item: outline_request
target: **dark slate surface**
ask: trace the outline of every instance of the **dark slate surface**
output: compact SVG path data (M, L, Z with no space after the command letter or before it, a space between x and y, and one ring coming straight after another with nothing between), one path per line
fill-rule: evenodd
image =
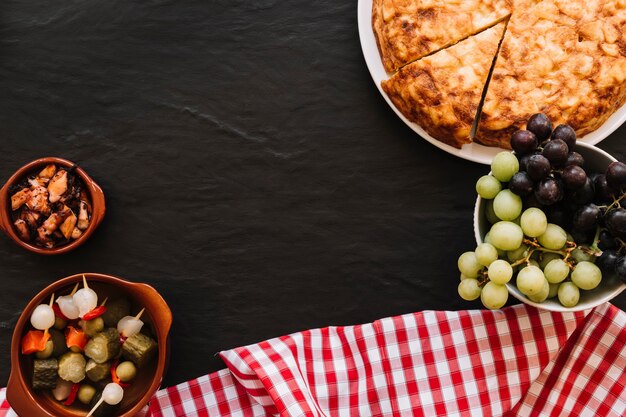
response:
M471 220L475 181L487 168L448 155L418 137L389 110L369 77L359 46L355 1L143 0L62 0L30 1L4 0L0 8L0 178L5 179L22 164L40 156L58 155L79 163L101 184L108 196L108 214L101 228L83 248L65 256L50 258L29 254L5 238L0 237L0 384L6 384L10 368L9 350L12 328L26 302L49 282L74 273L93 270L153 284L169 302L175 316L171 367L164 384L171 385L223 367L215 352L306 328L359 323L423 309L462 309L479 305L463 302L456 296L458 254L474 247ZM626 127L600 145L624 161ZM622 295L615 303L624 309L626 300Z

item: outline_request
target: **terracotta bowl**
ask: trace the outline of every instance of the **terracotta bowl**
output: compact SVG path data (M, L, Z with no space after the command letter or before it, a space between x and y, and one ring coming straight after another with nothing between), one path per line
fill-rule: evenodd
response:
M536 303L530 300L518 290L515 284L515 278L506 284L508 290L510 294L522 302L540 309L559 312L569 312L587 310L609 301L626 289L626 284L622 283L614 273L610 275L602 277L602 281L598 287L592 290L588 291L581 290L579 303L574 307L570 308L562 306L556 298L549 299L541 303ZM609 164L617 160L609 154L594 146L579 142L577 142L576 151L580 153L586 161L584 167L587 172L604 172ZM477 245L483 242L483 238L489 230L490 226L485 214L485 201L479 196L476 202L474 214L474 227L475 237Z
M74 240L67 244L52 248L43 248L22 240L17 234L14 228L11 213L9 189L27 176L31 174L39 171L47 165L52 163L69 168L77 165L67 160L55 157L45 157L33 161L23 166L14 173L0 190L0 228L15 242L19 245L28 250L35 253L47 255L54 255L66 253L82 245L93 233L103 220L106 211L104 194L102 190L90 176L81 168L76 166L75 171L87 188L91 200L92 208L92 215L90 223L88 227L78 239Z
M131 300L132 306L131 311L135 312L145 307L142 319L158 344L158 354L152 361L141 368L131 386L125 389L124 398L116 415L122 417L132 417L144 407L159 388L169 360L169 333L172 322L172 314L165 301L153 287L142 283L132 283L112 276L95 273L84 273L89 284L100 296L126 296ZM33 355L21 355L21 339L30 328L30 315L37 305L48 302L52 293L63 295L70 293L75 284L82 281L83 274L77 274L60 280L50 285L33 298L23 311L14 330L11 346L11 370L6 394L8 402L18 415L32 417L78 417L85 416L89 410L81 404L68 407L55 400L49 391L34 391L32 387Z

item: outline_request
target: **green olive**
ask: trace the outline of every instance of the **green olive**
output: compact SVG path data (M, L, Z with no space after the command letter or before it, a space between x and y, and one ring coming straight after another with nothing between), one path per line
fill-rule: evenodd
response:
M55 329L50 329L49 331L51 338L52 343L53 341L53 348L52 357L59 357L65 353L68 349L66 343L66 339L63 333Z
M54 349L54 344L52 340L48 340L45 345L45 349L42 351L36 352L35 356L39 359L45 359L49 358L52 354Z
M55 321L53 327L54 328L58 330L62 330L67 326L67 322L64 320L60 318L55 316Z
M136 367L133 362L126 361L119 364L116 369L116 373L119 379L123 382L128 382L135 378L137 372Z
M84 384L80 386L80 387L77 394L77 397L80 402L87 405L91 402L96 393L96 389L90 385Z
M83 330L88 336L93 337L104 329L104 320L100 317L95 318L95 319L87 321L82 321L79 323Z

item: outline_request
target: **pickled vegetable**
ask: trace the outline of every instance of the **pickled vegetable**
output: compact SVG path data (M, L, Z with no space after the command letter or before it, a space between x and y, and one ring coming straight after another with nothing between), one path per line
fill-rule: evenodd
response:
M85 355L98 363L103 363L108 361L119 355L120 351L120 343L119 338L120 336L117 330L113 328L107 328L102 332L97 334L89 341L85 347Z
M92 412L92 417L111 417L115 415L119 408L119 404L117 405L111 405L103 402ZM89 406L94 407L100 400L102 396L102 391L95 395L91 402Z
M123 336L121 337L127 338L136 334L140 333L141 330L144 324L142 320L138 319L144 310L142 310L138 316L125 316L118 322L117 327L118 332Z
M73 296L78 290L79 285L77 282L70 295L58 297L56 302L59 308L59 312L63 315L62 319L73 320L79 318L79 311L74 301Z
M69 396L68 397L63 403L63 405L69 406L73 405L76 399L80 385L81 384L76 383L72 385Z
M85 276L83 274L83 288L77 291L73 296L73 300L79 311L79 317L81 318L95 308L97 304L98 297L95 291L88 286Z
M53 300L52 299L50 305L45 304L41 304L36 307L31 315L30 320L31 324L35 329L40 330L45 330L50 328L54 325L55 321L55 315L51 305Z
M121 382L128 382L134 379L136 375L137 371L136 367L133 362L129 361L124 361L119 364L116 368L116 374Z
M93 337L104 329L104 321L101 317L97 317L96 319L86 321L82 319L79 323L79 325L88 336Z
M132 361L139 369L152 358L157 351L157 342L153 339L141 333L128 337L122 347L122 356L126 359Z
M36 358L40 359L44 359L52 357L57 358L67 351L67 348L65 342L65 337L58 331L54 329L50 329L49 332L50 336L50 340L46 341L45 350L35 353Z
M82 352L85 348L87 344L89 339L85 332L82 329L73 327L74 326L68 326L65 332L66 342L66 346L74 352Z
M43 351L37 352L35 353L35 357L39 359L46 359L52 356L54 345L52 340L48 340Z
M32 384L33 390L46 389L53 389L56 387L58 375L57 372L59 369L60 363L55 359L35 359L34 362Z
M63 333L55 329L50 329L49 331L51 338L52 343L53 341L53 351L51 356L57 358L64 354L68 349L66 343L66 339Z
M96 389L90 385L84 384L79 388L77 396L80 402L87 405L92 401L96 394Z
M50 338L49 332L45 332L37 330L31 330L26 333L22 339L21 348L21 353L27 355L44 350L47 342Z
M120 385L115 383L108 383L103 390L101 399L102 399L104 403L112 405L117 405L123 400L124 392Z
M89 379L94 382L98 382L108 377L110 373L110 369L111 363L107 362L100 364L96 363L92 358L87 362L86 369L86 374Z
M119 321L124 317L130 315L130 311L131 305L129 300L125 298L119 298L109 301L107 304L107 310L102 316L106 327L116 327Z
M67 322L63 319L57 316L56 318L55 316L55 322L53 328L58 330L62 330L63 329L67 326Z
M56 387L52 391L54 398L58 401L65 401L69 397L73 384L72 382L66 381L58 377Z
M106 312L107 308L106 308L103 303L102 305L96 307L83 316L83 320L87 321L92 320L101 316ZM104 302L106 302L106 298Z
M86 375L85 371L86 363L85 357L81 353L68 352L59 358L58 375L63 379L74 383L78 383L84 379Z

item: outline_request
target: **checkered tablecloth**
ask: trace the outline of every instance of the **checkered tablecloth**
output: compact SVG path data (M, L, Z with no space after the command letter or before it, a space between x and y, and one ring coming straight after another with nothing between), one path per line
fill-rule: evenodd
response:
M228 369L159 391L143 414L152 417L199 416L501 416L626 416L626 314L608 303L591 311L565 314L545 312L521 304L498 311L424 312L383 319L370 324L309 330L220 353ZM0 392L0 416L15 416L3 399L4 392Z

